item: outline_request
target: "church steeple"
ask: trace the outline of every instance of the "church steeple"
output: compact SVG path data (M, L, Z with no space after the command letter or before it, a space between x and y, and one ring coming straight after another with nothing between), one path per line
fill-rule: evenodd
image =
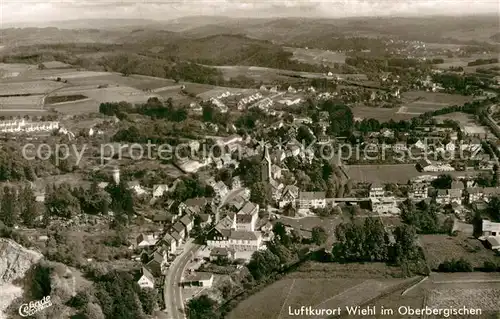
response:
M271 167L272 163L271 158L269 152L268 146L264 144L264 148L263 157L261 161L261 178L262 182L269 182L271 179Z

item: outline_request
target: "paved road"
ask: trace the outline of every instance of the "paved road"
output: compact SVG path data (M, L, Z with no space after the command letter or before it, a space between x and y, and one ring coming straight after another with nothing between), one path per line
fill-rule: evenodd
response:
M184 303L182 295L182 289L180 285L184 271L191 258L192 258L201 247L201 245L195 244L193 243L194 239L189 239L185 245L182 254L176 258L170 266L165 277L164 288L164 296L166 311L169 319L185 319L184 310ZM217 208L217 211L230 199L244 191L245 190L241 188L229 192L221 201L221 202Z
M175 259L171 265L165 278L164 287L164 297L166 309L169 318L174 319L185 319L184 310L184 304L182 294L182 289L180 286L184 270L192 257L201 246L190 241L185 244L183 253Z

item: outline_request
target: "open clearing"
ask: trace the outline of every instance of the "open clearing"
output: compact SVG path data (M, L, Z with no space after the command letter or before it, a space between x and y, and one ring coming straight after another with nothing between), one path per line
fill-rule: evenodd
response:
M289 52L293 53L292 59L303 63L324 65L322 64L331 65L335 63L341 64L345 63L346 54L339 52L333 52L328 50L314 49L294 48L288 47L283 48Z
M386 278L374 275L370 270L379 274L381 269L389 267L382 264L365 265L361 264L344 265L333 263L324 264L312 263L306 263L304 271L299 270L274 283L243 301L226 317L232 319L248 318L259 319L275 318L280 319L298 317L289 315L289 308L298 310L302 306L310 306L317 309L324 309L359 305L367 303L380 296L408 286L417 281L419 277L407 279L395 278ZM337 276L336 269L341 271L343 278ZM318 318L327 318L320 315ZM314 268L318 269L315 273Z
M51 92L51 91L64 86L64 84L59 82L51 81L29 81L25 82L20 82L0 83L0 95L3 96L15 95L30 94L45 94Z
M375 119L382 122L386 122L392 119L395 121L408 120L418 115L419 114L398 113L399 108L386 108L374 107L360 106L356 106L351 109L356 120L357 119Z
M428 175L432 175L437 176L443 174L442 172L419 172L413 164L396 164L394 165L350 165L346 166L346 170L349 177L354 182L361 182L372 183L376 182L389 183L401 183L406 184L411 179L419 176ZM454 171L445 173L454 177L469 176L474 176L478 173L474 171Z
M442 262L453 259L458 259L463 258L469 261L473 267L482 267L485 261L493 261L500 258L494 256L494 252L484 247L480 241L474 238L463 235L456 236L438 235L420 235L419 238L424 250L428 264L431 269L436 269Z
M304 72L294 71L277 69L262 67L248 66L212 66L222 72L225 79L228 80L233 77L242 76L248 77L258 81L268 82L281 79L282 80L290 80L290 77L317 78L323 78L326 76L322 73Z
M455 273L451 274L443 273L431 273L428 279L410 289L403 295L404 290L397 291L381 298L370 304L378 309L382 307L386 308L391 308L395 311L393 315L376 316L375 318L400 318L405 317L398 313L398 308L402 306L408 306L414 308L422 308L426 306L442 309L452 307L461 308L461 307L481 309L482 315L470 317L477 318L496 318L493 313L500 311L500 306L498 302L500 295L500 274L494 273ZM443 316L437 317L429 316L426 318L443 318ZM450 316L450 318L459 318L456 316ZM363 318L356 316L349 316L356 318ZM417 315L411 318L418 318Z
M404 114L419 115L426 112L437 110L454 105L461 105L474 99L471 97L463 96L455 94L438 93L419 91L410 91L402 94L402 98L407 101L397 112L397 114Z

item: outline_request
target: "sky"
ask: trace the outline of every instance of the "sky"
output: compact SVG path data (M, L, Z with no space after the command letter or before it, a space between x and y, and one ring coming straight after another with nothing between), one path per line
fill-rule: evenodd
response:
M500 13L500 5L498 0L283 0L279 1L269 0L0 0L0 24L25 23L40 23L50 21L82 19L105 19L109 18L124 19L137 18L142 19L165 20L175 19L183 16L210 15L238 17L282 17L287 16L302 17L342 17L365 16L386 16L390 15L403 16L442 15L491 14Z

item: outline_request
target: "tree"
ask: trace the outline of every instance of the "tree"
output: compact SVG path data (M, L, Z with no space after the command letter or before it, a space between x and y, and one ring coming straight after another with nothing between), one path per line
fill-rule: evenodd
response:
M272 199L271 192L271 187L269 184L262 182L258 182L251 185L250 188L251 193L250 197L250 201L251 201L258 204L262 207L265 207L270 204Z
M151 315L157 305L157 302L158 298L157 293L155 289L146 288L142 288L139 294L139 296L143 309L144 313Z
M440 175L435 179L431 182L431 184L434 188L441 189L450 189L453 180L451 175L447 174L442 174L444 175Z
M254 252L250 261L247 267L255 280L260 280L268 276L280 268L281 263L279 257L275 255L269 250L265 250L263 251L258 251Z
M9 227L13 227L17 222L16 203L16 195L13 189L8 186L4 187L0 211L0 219L5 225Z
M216 308L217 302L206 295L202 295L192 299L187 303L187 315L189 319L214 319L218 317L216 312Z
M415 240L416 236L416 232L414 227L406 225L396 227L393 234L394 236L395 242L392 259L395 263L400 263L406 260L410 260L414 258L417 251Z
M91 302L86 305L82 313L83 318L88 319L105 319L105 317L100 306L98 304L94 303Z
M312 229L312 240L316 245L320 246L325 243L328 237L328 236L324 228L319 226L317 226Z
M54 215L65 218L72 218L75 214L80 212L80 204L78 199L71 194L70 186L64 184L58 187L54 186L47 195L45 203L46 207L50 213L50 215Z
M23 224L28 227L34 227L36 217L37 217L35 196L30 186L25 186L22 191L20 201L22 205L21 212L20 216Z

